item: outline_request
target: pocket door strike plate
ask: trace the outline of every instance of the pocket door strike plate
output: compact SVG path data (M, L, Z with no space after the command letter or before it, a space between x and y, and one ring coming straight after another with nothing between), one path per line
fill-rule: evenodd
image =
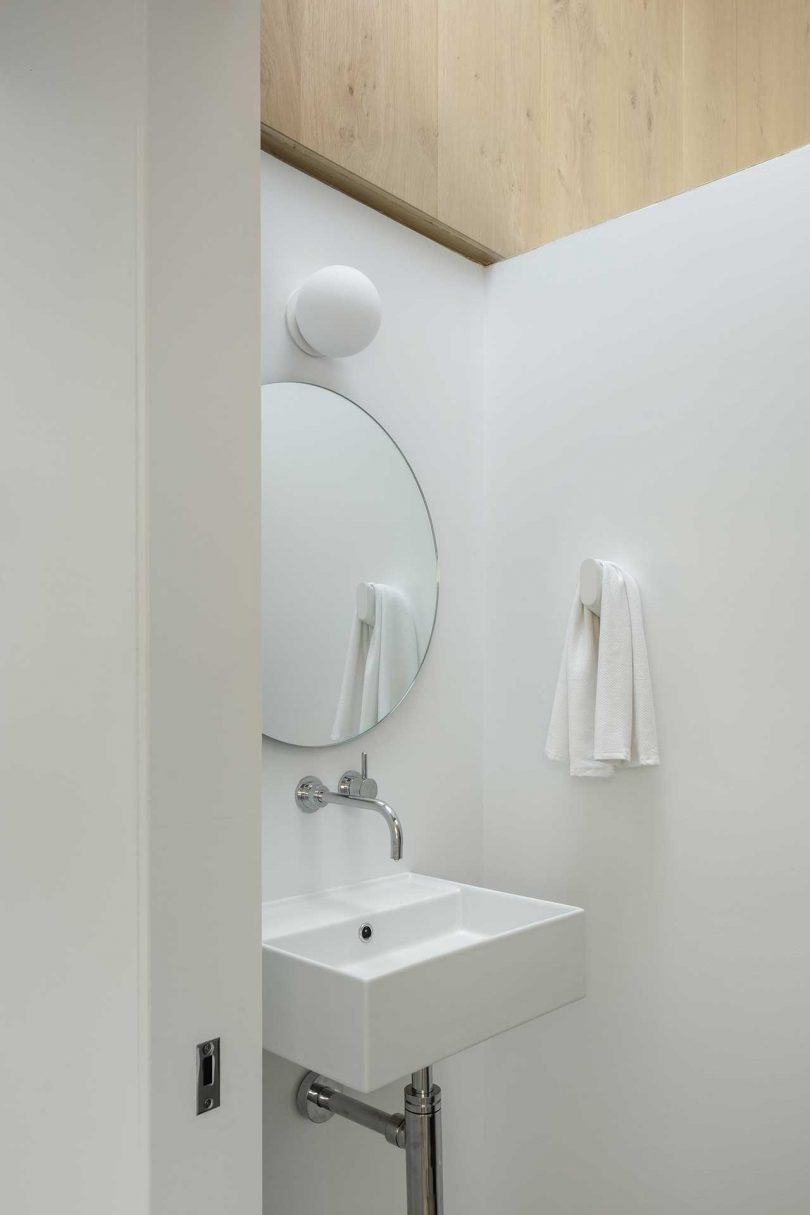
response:
M219 1107L220 1103L220 1038L213 1038L197 1044L197 1115L203 1114Z

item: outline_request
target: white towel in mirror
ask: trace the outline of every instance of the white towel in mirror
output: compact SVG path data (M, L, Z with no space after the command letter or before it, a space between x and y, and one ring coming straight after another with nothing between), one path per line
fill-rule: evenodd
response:
M657 734L648 657L639 589L634 579L611 562L603 562L601 618L583 606L578 587L570 615L546 745L548 758L568 764L572 776L604 777L612 775L617 767L656 766L659 762Z
M370 624L356 613L352 624L339 699L331 737L333 741L351 738L370 728L387 715L402 699L416 676L419 666L418 642L415 624L407 599L398 589L384 584L369 583L373 597L373 611L364 613L374 621Z

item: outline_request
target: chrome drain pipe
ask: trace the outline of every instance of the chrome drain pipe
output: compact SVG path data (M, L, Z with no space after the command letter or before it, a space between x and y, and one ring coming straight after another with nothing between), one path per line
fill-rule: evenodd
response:
M337 1115L382 1135L390 1145L406 1150L407 1215L443 1215L441 1112L441 1089L432 1081L432 1068L426 1067L412 1074L411 1083L405 1090L405 1114L389 1114L345 1094L340 1087L316 1072L309 1072L304 1075L297 1090L296 1105L299 1113L313 1123L322 1124Z
M365 1103L344 1094L341 1088L317 1073L309 1072L303 1077L297 1092L296 1103L299 1113L313 1123L322 1124L337 1115L384 1136L388 1143L401 1148L405 1148L405 1116L396 1114L387 1114Z
M407 1215L443 1215L442 1141L441 1130L441 1089L432 1081L432 1068L428 1067L412 1074L412 1082L405 1090L405 1116Z

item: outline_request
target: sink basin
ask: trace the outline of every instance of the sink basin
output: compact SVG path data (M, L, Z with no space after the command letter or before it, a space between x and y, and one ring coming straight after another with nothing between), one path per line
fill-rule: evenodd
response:
M585 991L584 913L582 909L406 873L312 895L265 903L263 910L263 1047L360 1092L369 1092L501 1032L582 997Z

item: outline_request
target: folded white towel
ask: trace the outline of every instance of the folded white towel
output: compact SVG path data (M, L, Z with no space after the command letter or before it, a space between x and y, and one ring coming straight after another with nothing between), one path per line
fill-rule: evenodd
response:
M571 776L611 776L617 767L653 766L659 763L656 725L640 595L636 581L613 563L602 561L601 619L583 605L578 588L571 610L546 745L546 754L552 759L569 764Z
M382 584L369 584L373 589L374 605L370 625L356 614L352 624L343 676L331 738L335 741L352 738L370 728L387 715L399 702L408 690L418 672L419 660L418 642L415 625L407 600L398 589Z

